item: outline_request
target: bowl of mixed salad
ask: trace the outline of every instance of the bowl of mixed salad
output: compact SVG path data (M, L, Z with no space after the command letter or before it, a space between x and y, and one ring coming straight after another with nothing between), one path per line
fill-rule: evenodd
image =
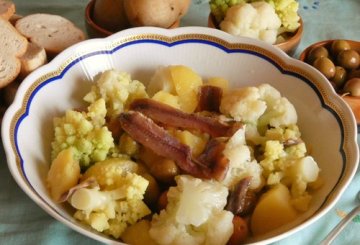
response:
M305 228L319 219L334 206L354 176L358 163L357 133L355 119L349 108L317 70L301 61L293 59L271 45L254 39L234 37L219 30L199 27L185 27L172 30L150 27L128 29L104 39L87 40L66 50L49 63L28 76L21 85L14 101L6 113L2 125L2 138L10 171L18 184L29 197L52 216L76 231L103 243L140 245L145 244L266 244L277 241Z

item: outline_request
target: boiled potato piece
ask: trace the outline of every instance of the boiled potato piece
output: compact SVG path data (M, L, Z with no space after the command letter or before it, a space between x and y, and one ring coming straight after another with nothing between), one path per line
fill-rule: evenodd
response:
M157 243L153 240L149 234L150 225L150 221L146 220L141 220L133 225L129 226L124 232L121 237L123 241L127 243L127 244L136 245L157 245Z
M197 97L199 87L203 84L201 77L190 68L186 66L180 65L170 66L169 68L172 79L176 92L179 97L179 101L181 109L186 112L193 112L197 106L198 102L198 95Z
M129 21L133 26L155 26L160 27L167 28L171 27L174 23L187 13L189 7L190 1L188 0L154 0L150 1L146 0L124 0L124 8Z
M173 107L177 109L180 109L179 100L178 96L172 94L168 92L162 90L158 92L151 98L157 101L168 105Z
M144 195L144 200L147 205L151 206L155 206L157 202L160 195L160 189L158 184L156 180L153 176L146 172L145 172L138 173L149 182L148 186Z
M56 201L58 201L62 195L77 184L80 177L80 166L78 161L74 159L73 148L69 148L61 151L58 155L53 161L49 170L47 178L47 182L51 197Z
M253 214L251 218L251 229L254 235L260 235L275 229L294 220L297 216L297 212L292 206L290 202L290 193L288 189L285 185L279 184L271 189L262 196L255 208Z
M194 156L197 156L201 154L205 148L207 141L207 140L204 135L204 137L203 137L196 135L186 130L182 131L183 130L177 130L175 133L175 137L182 143L188 145L191 149Z

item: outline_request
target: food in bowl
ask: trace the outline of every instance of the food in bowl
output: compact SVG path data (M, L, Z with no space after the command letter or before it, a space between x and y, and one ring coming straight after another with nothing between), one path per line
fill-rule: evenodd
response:
M316 45L310 48L305 59L306 62L312 65L322 73L333 85L337 92L342 93L347 93L353 96L360 96L360 93L357 88L360 84L360 75L359 71L360 63L360 56L359 52L356 48L352 48L349 41L345 40L332 40L326 45Z
M268 84L241 88L229 88L226 80L221 77L211 78L206 83L197 73L187 66L173 65L157 69L146 88L140 81L132 79L130 73L111 70L103 72L83 99L89 104L86 111L67 110L63 116L54 118L54 139L52 143L52 162L47 179L54 201L67 201L76 209L74 217L100 232L119 238L130 244L135 244L140 233L156 244L172 244L186 238L192 244L227 244L230 238L237 244L244 242L250 234L262 235L296 219L300 213L308 210L313 193L320 185L319 174L320 170L314 158L309 155L297 124L297 115L295 107L273 87ZM242 221L241 238L236 241L239 229L232 224L235 218ZM158 207L160 191L165 193L166 206ZM139 223L147 222L148 229L144 229Z
M182 17L185 16L188 11L190 4L190 0L173 0L169 1L159 0L154 1L134 0L129 1L125 0L91 0L86 7L85 12L85 22L88 35L93 38L98 37L105 37L122 30L133 27L142 26L153 26L165 28L175 28L179 26Z
M52 198L46 183L51 161L51 143L54 139L53 118L62 118L69 109L84 113L89 104L82 100L103 73L112 69L124 71L131 75L131 79L143 82L146 88L150 88L150 78L159 67L180 64L193 69L205 81L212 77L222 76L219 80L213 79L211 85L229 83L230 92L235 88L257 87L266 83L273 87L295 107L298 118L297 124L309 152L321 170L322 187L311 193L312 199L307 211L299 213L296 219L263 235L249 236L246 242L251 243L255 242L272 243L303 229L322 217L337 201L354 175L358 162L358 150L356 142L356 129L353 116L343 100L337 96L330 85L320 73L306 64L291 58L271 45L252 39L236 38L221 31L200 27L198 28L178 28L170 31L158 28L135 28L120 32L106 39L88 40L64 51L48 64L28 76L23 82L18 90L15 100L6 113L2 125L2 138L10 171L19 185L35 202L52 216L73 229L89 237L108 244L124 244L117 239L105 234L98 232L76 219L70 206L56 202ZM97 144L103 134L94 129L92 141L97 147L96 154L83 155L101 158L107 145ZM137 151L130 137L121 137L123 149L129 155ZM167 196L161 188L160 196L154 204L155 207L166 207ZM113 155L119 157L123 166L130 171L136 165L118 155ZM131 122L140 122L144 119L137 113L129 115ZM149 229L150 223L145 220L137 223L141 229ZM93 113L85 113L99 123L103 121ZM94 111L103 108L100 102L90 110ZM243 227L242 219L233 220L239 227ZM97 186L91 178L83 184ZM62 156L71 160L71 149ZM198 138L186 133L183 138L190 139ZM91 148L84 137L84 149ZM170 161L164 161L171 169L175 165ZM97 167L96 174L107 168ZM129 175L143 183L142 179L134 175ZM281 193L288 188L279 188L277 193ZM162 176L165 182L167 178L166 172ZM134 191L134 198L141 192ZM71 132L71 125L65 126ZM80 186L71 189L73 193ZM89 128L85 122L85 131ZM84 157L85 166L88 157ZM110 192L110 196L119 194ZM124 116L125 123L129 117ZM136 126L146 127L140 123ZM138 191L143 187L140 183ZM70 137L69 142L75 139ZM126 125L131 127L134 123ZM193 182L186 180L188 184Z
M314 44L305 49L300 55L300 59L315 67L318 70L328 79L338 94L342 96L345 101L350 105L354 113L358 123L360 123L360 103L359 99L360 95L360 42L349 40L340 39L336 40L332 40L322 41Z
M284 1L272 1L268 0L256 1L247 0L221 1L213 0L209 2L210 6L210 9L212 25L219 28L224 31L234 35L260 39L271 44L280 44L290 39L299 28L301 24L300 16L298 14L299 3L295 0L287 1L285 4Z

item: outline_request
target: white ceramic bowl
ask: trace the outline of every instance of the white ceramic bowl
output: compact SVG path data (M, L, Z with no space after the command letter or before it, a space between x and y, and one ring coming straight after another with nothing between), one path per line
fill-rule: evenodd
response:
M269 83L277 89L293 103L298 113L299 119L298 123L304 139L312 154L320 166L325 181L323 187L315 193L310 210L302 215L300 224L280 228L261 240L254 239L254 243L271 243L297 232L315 222L334 206L354 176L358 163L358 155L356 123L350 109L318 71L303 62L288 57L285 53L274 47L253 39L237 38L220 31L208 28L194 27L187 27L169 30L144 27L125 30L104 39L95 39L82 42L66 50L49 63L37 70L26 78L20 87L14 102L5 115L2 126L2 139L11 173L21 188L41 207L52 216L78 232L102 242L115 244L117 242L104 235L92 231L72 218L71 213L62 206L53 202L49 196L44 180L48 170L50 161L50 143L52 139L52 118L63 113L66 109L80 107L81 99L88 90L95 76L106 69L115 68L130 72L136 80L146 81L155 69L160 65L183 64L191 67L202 76L222 76L230 80L232 86L256 85L262 83Z

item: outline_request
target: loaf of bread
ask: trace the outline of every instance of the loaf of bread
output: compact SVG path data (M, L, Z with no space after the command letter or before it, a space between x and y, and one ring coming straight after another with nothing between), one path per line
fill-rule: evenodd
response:
M13 81L14 81L20 72L21 68L21 63L19 59L27 50L28 42L26 38L18 33L18 31L11 25L9 21L2 18L0 18L0 71L0 88L4 87Z
M15 25L16 29L23 35L28 38L31 42L36 44L39 46L44 48L49 56L55 55L59 53L70 46L74 44L84 40L85 36L84 32L77 27L69 20L65 18L58 15L40 13L38 14L33 14L25 16L17 21Z
M0 18L7 20L8 20L14 15L15 11L15 5L14 3L10 1L0 0Z

